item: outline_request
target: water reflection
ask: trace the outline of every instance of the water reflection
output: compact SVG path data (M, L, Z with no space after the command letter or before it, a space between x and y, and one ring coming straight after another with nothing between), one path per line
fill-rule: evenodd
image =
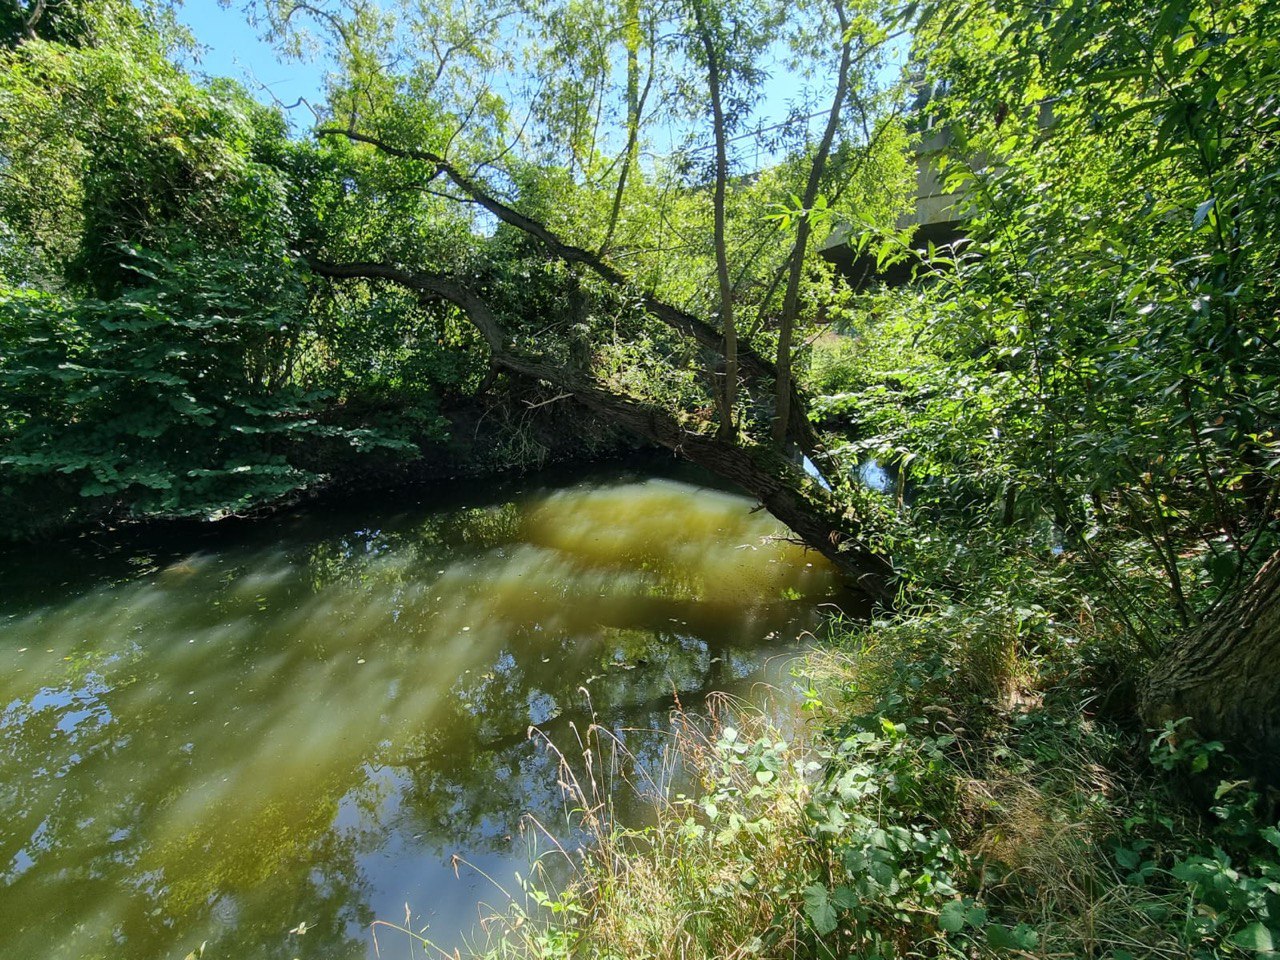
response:
M0 644L0 956L178 958L207 939L206 956L355 958L371 954L367 925L377 916L399 918L407 901L446 947L470 929L477 901L492 893L474 874L456 878L449 862L455 852L500 877L522 862L518 819L527 811L552 824L563 822L553 759L525 738L530 723L567 742L594 712L621 725L661 725L673 696L732 687L759 671L762 646L803 629L817 599L833 595L834 577L817 556L769 538L776 526L739 497L669 481L587 485L487 504L289 522L256 531L251 542L211 547L87 589L73 578L56 599L12 598Z

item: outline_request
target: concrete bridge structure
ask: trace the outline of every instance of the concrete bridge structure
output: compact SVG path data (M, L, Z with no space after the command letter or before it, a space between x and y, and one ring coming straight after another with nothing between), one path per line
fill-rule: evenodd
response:
M944 151L950 142L950 131L944 127L924 129L916 153L916 190L913 210L899 219L896 226L900 230L916 226L911 247L924 249L931 241L937 248L954 242L964 237L964 219L961 213L963 193L947 192L942 183L941 171ZM820 255L835 265L856 290L877 281L893 286L908 282L917 263L909 259L877 270L875 254L859 252L848 243L856 237L857 226L846 221L837 224L819 249ZM923 94L917 102L918 115L923 115L922 108L927 101L927 94Z
M914 208L898 220L897 230L916 227L911 243L912 249L925 249L931 242L936 248L951 244L966 237L965 191L947 192L942 184L942 170L946 160L945 152L951 141L950 128L935 125L926 108L931 98L941 92L926 84L919 91L913 110L921 125L919 142L915 154L917 176ZM877 271L875 255L858 253L848 242L855 239L856 225L843 222L837 224L819 249L820 255L835 265L856 290L875 282L896 286L911 280L918 263L914 258L908 258ZM1035 107L1037 127L1042 132L1054 127L1054 99L1045 99ZM971 158L979 167L986 166L985 159Z

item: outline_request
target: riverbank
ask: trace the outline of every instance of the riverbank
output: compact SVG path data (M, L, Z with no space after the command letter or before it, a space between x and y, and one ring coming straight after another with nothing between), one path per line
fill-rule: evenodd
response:
M464 481L498 482L553 468L671 459L622 431L603 422L567 398L548 396L545 391L528 384L497 394L458 399L441 412L444 428L412 438L412 452L376 450L359 454L343 445L312 444L301 449L294 466L310 479L274 496L194 515L139 512L126 497L82 503L74 513L54 512L36 517L32 511L10 513L9 522L0 526L0 546L72 541L86 535L157 533L163 536L203 536L215 528L224 530L241 522L251 523L301 509L324 506L374 494L393 497L397 492ZM380 416L402 419L405 411L333 411L330 418L350 429L377 422ZM55 491L51 502L72 496Z
M832 648L810 654L796 669L811 717L799 734L785 735L759 711L729 701L697 721L677 713L674 752L702 785L697 797L650 793L654 826L630 830L581 780L562 775L595 843L581 854L576 881L559 891L541 888L536 874L524 901L504 915L486 955L510 957L987 957L1212 958L1273 956L1280 909L1280 834L1264 798L1235 776L1218 743L1198 743L1175 728L1146 732L1123 722L1115 700L1141 667L1140 659L1120 657L1104 606L1041 589L1039 599L1011 592L968 603L932 606L867 626L845 625ZM1186 787L1191 781L1213 800L1198 805Z

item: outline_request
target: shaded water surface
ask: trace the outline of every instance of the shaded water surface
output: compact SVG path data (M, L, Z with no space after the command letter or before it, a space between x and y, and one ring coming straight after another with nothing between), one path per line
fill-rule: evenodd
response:
M101 559L63 550L7 557L0 611L0 957L178 959L205 940L209 958L362 958L373 954L368 924L376 918L401 920L409 903L414 923L447 948L471 933L479 902L503 899L472 868L451 866L455 854L504 882L526 861L519 820L527 811L556 828L566 823L552 756L525 736L530 723L567 744L594 713L618 727L661 727L676 692L687 706L710 689L742 689L760 674L763 660L812 623L816 604L834 596L835 578L817 556L769 538L777 525L740 497L679 482L615 477L534 492L431 495L434 501L286 518L191 547L117 545ZM407 945L383 941L383 956L409 956Z

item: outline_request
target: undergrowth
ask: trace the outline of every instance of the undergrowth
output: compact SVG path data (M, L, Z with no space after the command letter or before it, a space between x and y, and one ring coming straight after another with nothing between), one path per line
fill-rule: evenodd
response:
M1093 669L1080 650L1098 642L1094 620L1058 621L1043 609L990 600L979 606L940 606L889 622L843 626L841 644L810 655L795 672L805 679L808 720L786 735L769 712L723 698L701 719L675 712L669 759L661 771L640 771L612 732L592 726L562 759L561 780L581 831L581 844L570 851L553 842L549 858L573 866L566 883L544 858L503 912L489 918L479 956L528 958L965 957L1209 958L1280 957L1280 833L1247 781L1224 779L1206 810L1178 787L1190 778L1219 778L1230 770L1218 743L1197 743L1173 724L1163 731L1128 730L1095 712L1084 691ZM652 809L648 826L623 823L614 814L618 790L639 791Z

